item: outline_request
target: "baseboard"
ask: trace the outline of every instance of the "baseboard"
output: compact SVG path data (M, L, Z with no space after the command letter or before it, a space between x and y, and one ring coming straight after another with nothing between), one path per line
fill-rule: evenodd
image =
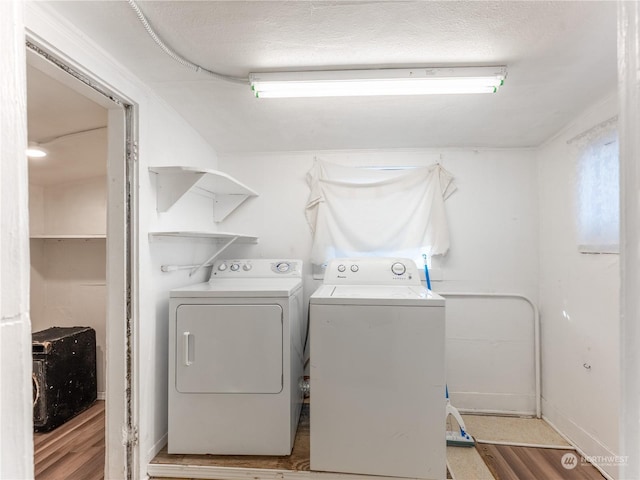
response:
M155 458L155 457L162 449L166 444L167 446L168 438L168 433L165 433L151 448L148 453L149 453L148 458L151 459Z
M620 477L620 463L616 460L623 460L597 439L574 422L543 398L542 400L543 418L552 428L566 440L575 447L579 454L587 461L593 465L609 480L614 480Z
M503 414L523 416L535 416L536 410L535 394L488 393L474 392L462 392L450 391L451 404L456 407L459 411L467 413L498 414Z
M470 409L458 408L459 413L465 415L498 416L526 418L530 418L535 417L535 412L527 411L503 410L479 409Z
M106 400L106 392L97 392L97 400Z

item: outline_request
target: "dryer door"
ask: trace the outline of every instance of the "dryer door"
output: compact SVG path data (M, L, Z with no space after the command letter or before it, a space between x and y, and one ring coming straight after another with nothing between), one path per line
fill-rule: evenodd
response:
M176 390L183 393L280 393L283 387L283 313L281 305L181 305L177 307L176 330Z

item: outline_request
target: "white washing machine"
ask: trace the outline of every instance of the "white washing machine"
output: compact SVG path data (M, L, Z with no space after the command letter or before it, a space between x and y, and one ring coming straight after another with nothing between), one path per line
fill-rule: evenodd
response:
M228 260L215 262L209 282L172 290L170 295L169 340L169 394L168 454L289 455L293 446L303 398L299 383L303 376L303 344L307 325L303 319L302 260Z
M392 258L364 258L332 260L325 272L324 283L310 298L311 470L426 479L446 479L445 401L445 299L421 286L417 268L413 260Z

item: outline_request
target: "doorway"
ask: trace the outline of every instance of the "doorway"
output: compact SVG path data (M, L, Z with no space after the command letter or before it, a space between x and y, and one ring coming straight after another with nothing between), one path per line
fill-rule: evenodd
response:
M94 435L91 455L84 453L98 472L94 478L133 478L136 466L134 403L134 344L132 257L134 253L131 222L134 198L130 187L135 184L133 164L136 150L135 107L95 79L82 74L53 54L27 40L27 75L28 141L39 144L49 155L40 159L29 159L29 197L31 268L31 307L33 332L52 327L86 326L94 329L96 340L96 377L98 410L107 423L91 414ZM78 452L58 453L59 461L49 460L36 466L36 477L47 478L46 472L59 471L65 458L78 458ZM103 425L102 434L97 426L101 420ZM103 454L94 449L101 445ZM69 423L83 416L82 412Z

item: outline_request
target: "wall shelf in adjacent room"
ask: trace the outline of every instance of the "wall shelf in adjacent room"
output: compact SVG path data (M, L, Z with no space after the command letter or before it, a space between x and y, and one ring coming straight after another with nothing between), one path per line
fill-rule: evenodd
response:
M189 191L211 196L214 200L214 221L219 222L223 220L242 203L248 198L258 195L255 191L226 174L215 170L181 166L158 166L149 168L150 172L157 174L157 208L159 212L166 212L181 198Z
M59 240L74 239L106 239L106 234L34 234L29 236L32 239L55 239Z

